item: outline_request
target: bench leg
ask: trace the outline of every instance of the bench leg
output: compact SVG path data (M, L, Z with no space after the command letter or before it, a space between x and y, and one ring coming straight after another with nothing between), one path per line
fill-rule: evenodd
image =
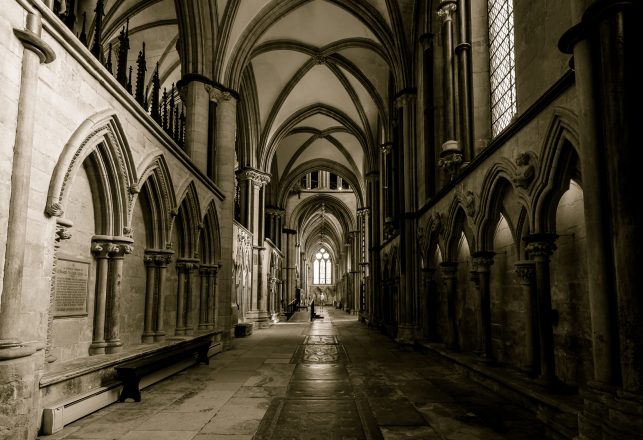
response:
M205 365L209 365L209 360L208 356L209 346L198 351L197 360L197 364L202 363Z
M124 382L118 401L123 402L128 398L132 398L136 402L141 402L141 396L139 386L140 379L136 378L137 379L131 379Z

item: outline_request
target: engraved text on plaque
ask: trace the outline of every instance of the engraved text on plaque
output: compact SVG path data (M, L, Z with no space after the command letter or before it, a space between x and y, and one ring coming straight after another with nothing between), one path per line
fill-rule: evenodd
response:
M87 303L89 268L89 263L59 258L56 265L55 286L55 303L54 312L55 316L87 315Z

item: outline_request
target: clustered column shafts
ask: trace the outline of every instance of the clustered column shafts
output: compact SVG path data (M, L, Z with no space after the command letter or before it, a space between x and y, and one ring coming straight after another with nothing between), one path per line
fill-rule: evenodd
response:
M534 260L524 260L515 263L515 268L526 302L525 340L526 348L526 365L530 372L536 376L540 374L540 341L538 325L537 305L535 279L536 270Z
M144 331L142 337L142 342L147 343L162 341L165 337L164 326L164 312L165 294L164 292L166 269L172 258L172 251L149 249L145 251L144 260L146 268L146 291L145 302Z
M482 356L489 360L493 358L492 348L491 301L490 268L493 263L494 252L488 251L481 251L472 253L474 267L478 275L478 288L480 296L480 306L479 327L480 347Z
M459 335L456 309L457 301L457 278L458 262L442 262L440 264L447 297L448 332L448 345L454 350L459 350L460 346L459 341Z
M540 347L540 378L548 385L553 386L557 384L555 367L551 293L550 276L550 269L549 264L551 255L556 249L554 242L558 238L556 234L539 233L525 237L527 244L526 250L530 258L535 261L536 277L536 298Z
M199 313L199 323L198 327L200 331L205 331L215 327L215 309L217 286L216 288L218 265L202 264L199 269L201 283Z
M107 354L121 352L122 344L120 338L120 309L121 287L123 272L123 262L125 255L132 252L131 242L94 240L91 250L96 260L96 282L93 339L90 348L90 354Z
M639 78L639 63L643 55L643 46L638 35L638 27L643 19L643 8L640 2L631 0L590 2L575 0L571 4L576 25L567 31L559 41L561 51L573 55L579 106L579 138L583 147L582 174L588 247L588 284L592 334L592 349L594 364L594 379L584 391L584 409L579 416L579 439L599 438L609 439L634 438L641 435L640 405L643 398L643 331L640 320L643 310L643 300L640 294L643 284L643 276L638 264L643 256L643 233L640 226L643 222L638 191L632 189L640 187L640 164L643 158L639 143L639 120L637 110L643 100L643 85Z
M199 268L199 264L198 260L181 258L176 260L176 267L178 274L177 297L177 305L176 324L175 331L176 335L191 335L193 330L192 321L192 315L193 311L192 302L192 298L193 272Z

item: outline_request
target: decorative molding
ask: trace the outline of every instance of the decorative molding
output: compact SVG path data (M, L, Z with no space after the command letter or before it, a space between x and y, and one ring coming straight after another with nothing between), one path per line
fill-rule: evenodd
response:
M19 39L25 48L37 54L40 59L40 64L48 64L52 62L56 59L56 55L52 48L36 33L28 29L23 30L19 29L14 29L13 31L15 36Z
M456 196L462 205L468 217L474 217L476 212L476 196L472 191L468 190L465 191L463 185L459 185L456 190Z
M205 84L204 87L209 96L210 100L216 103L223 101L228 101L234 98L231 92L222 90L209 84Z
M236 176L239 181L252 181L253 184L258 185L267 185L270 181L270 174L266 173L254 168L247 167L236 171Z

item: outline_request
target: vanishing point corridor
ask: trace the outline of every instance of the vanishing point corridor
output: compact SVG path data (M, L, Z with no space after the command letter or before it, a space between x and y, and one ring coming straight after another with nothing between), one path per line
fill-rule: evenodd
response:
M231 348L211 358L209 366L196 366L143 390L141 402L116 403L71 424L47 439L192 440L300 439L304 440L367 439L446 439L450 440L545 439L545 428L529 413L505 401L486 389L424 355L398 345L378 332L371 330L343 312L327 307L317 311L324 317L308 323L306 312L298 312L292 320L232 341Z

